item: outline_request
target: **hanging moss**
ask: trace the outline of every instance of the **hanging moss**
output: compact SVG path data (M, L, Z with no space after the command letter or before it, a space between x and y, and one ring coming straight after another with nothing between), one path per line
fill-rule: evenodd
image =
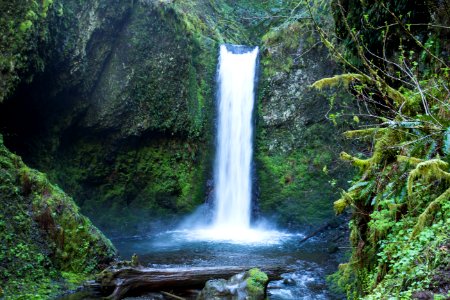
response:
M368 129L353 130L344 132L344 136L349 139L358 139L358 138L371 140L376 137L378 137L384 133L385 129L383 128L366 128Z
M396 106L402 106L400 105L410 104L410 101L400 92L396 89L390 86L383 80L377 75L375 79L364 74L356 74L350 73L348 74L344 74L336 75L330 78L324 78L317 81L312 84L312 87L320 90L324 88L328 88L333 87L340 85L347 87L352 83L358 82L364 84L370 84L375 86L379 88L381 92L385 94L386 97L393 101Z
M401 155L398 155L397 158L398 162L403 163L407 163L413 166L417 166L419 163L423 162L423 160L418 158L413 157L409 157Z
M362 159L356 158L352 156L345 152L341 152L340 157L342 160L346 161L350 161L353 165L358 167L361 171L367 170L370 166L372 162L372 160L370 159Z
M432 179L443 180L447 180L450 184L450 173L445 172L443 169L448 169L448 163L445 162L439 159L433 159L418 163L415 169L411 171L408 177L407 183L408 189L408 193L411 197L413 193L413 185L416 178L422 178L426 181L431 181Z
M334 87L340 85L344 85L342 86L347 87L352 83L356 81L362 82L367 79L366 77L360 74L341 74L330 78L324 78L317 81L312 84L312 87L321 90L324 88L329 88Z

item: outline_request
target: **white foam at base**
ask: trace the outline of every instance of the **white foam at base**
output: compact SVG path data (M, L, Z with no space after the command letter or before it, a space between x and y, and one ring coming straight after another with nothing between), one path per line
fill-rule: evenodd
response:
M226 227L209 227L211 228L206 228L190 230L178 230L173 232L181 235L177 238L179 238L189 242L204 241L208 242L236 244L256 246L262 246L267 245L267 246L280 244L293 237L299 235L286 233L274 230L267 230L252 228L243 229L238 227L234 228Z

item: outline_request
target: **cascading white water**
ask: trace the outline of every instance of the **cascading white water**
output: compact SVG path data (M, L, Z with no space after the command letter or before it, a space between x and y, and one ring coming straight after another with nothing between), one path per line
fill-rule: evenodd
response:
M217 139L217 150L215 168L215 210L213 226L217 228L240 229L248 229L250 225L252 183L251 176L252 150L252 140L253 128L252 119L254 103L254 88L256 65L258 51L257 47L245 52L238 46L228 46L236 48L237 53L233 53L223 44L220 49L218 76L218 116Z

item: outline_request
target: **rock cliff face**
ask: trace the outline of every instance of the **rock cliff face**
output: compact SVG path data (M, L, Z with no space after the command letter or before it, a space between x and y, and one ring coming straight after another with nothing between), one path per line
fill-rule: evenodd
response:
M310 26L297 22L291 22L270 31L263 38L263 70L258 113L258 127L256 157L260 191L260 204L263 212L272 212L280 223L294 225L316 225L332 218L333 214L330 202L337 196L339 187L343 187L351 176L350 169L339 161L339 154L342 149L350 147L341 135L342 131L351 126L353 122L344 116L355 110L348 95L339 89L325 93L312 90L309 86L319 79L339 74L340 70Z
M288 27L266 17L289 9L275 1L263 4L258 1L133 1L99 0L91 1L55 0L50 2L4 8L5 17L13 21L2 26L33 24L15 36L10 34L2 37L16 42L13 46L0 49L7 59L1 66L5 85L0 112L0 127L8 147L22 156L27 163L46 173L77 201L83 211L103 230L112 231L118 228L136 231L144 223L189 212L205 199L205 182L211 175L214 146L214 84L218 46L221 42L259 44L263 34L262 74L258 112L256 157L261 211L265 214L275 212L282 223L318 223L331 216L331 202L334 194L332 176L341 176L337 186L345 182L346 171L334 160L341 141L329 133L335 129L327 116L329 105L326 96L308 90L306 86L315 80L333 73L335 66L327 57L326 49L314 46L316 38L307 33L301 35L299 22L289 23ZM292 37L285 39L293 29ZM20 55L9 55L15 51Z
M121 1L91 1L87 3L64 1L63 14L50 19L48 34L51 40L46 44L51 54L45 64L45 71L35 76L32 83L23 82L1 108L2 127L6 128L5 143L19 153L31 164L46 172L76 198L84 212L104 229L118 222L134 224L133 220L147 218L188 211L203 200L202 188L209 164L212 116L216 40L205 40L196 26L206 26L194 13L200 13L191 7L156 1L125 2ZM201 11L212 16L215 12L204 12L212 7L205 6Z

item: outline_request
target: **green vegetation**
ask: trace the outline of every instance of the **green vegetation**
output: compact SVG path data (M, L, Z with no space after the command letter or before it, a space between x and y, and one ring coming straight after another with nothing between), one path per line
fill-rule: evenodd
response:
M34 0L32 1L22 1L17 3L12 1L2 1L0 4L0 71L2 75L2 79L0 83L0 103L10 96L19 83L26 80L30 81L36 73L42 72L44 68L45 55L37 45L45 46L48 41L49 30L47 17L49 13L53 13L54 1L50 0L38 1Z
M355 121L349 115L357 109L348 95L338 88L331 91L317 91L308 87L312 82L339 72L339 67L329 58L327 49L321 42L308 15L308 11L303 3L287 1L293 6L280 12L281 18L268 18L273 25L262 37L261 55L262 75L258 103L256 162L260 192L260 207L263 213L274 215L280 224L294 226L318 226L332 218L333 212L330 204L333 198L339 195L339 188L346 188L353 175L352 170L339 160L339 151L353 146L338 134L355 126ZM325 14L329 11L326 4L318 2L321 13ZM330 22L330 18L322 17L325 22Z
M5 113L5 118L33 107L37 112L23 117L23 121L12 120L7 126L6 144L23 156L32 166L44 171L77 201L83 212L92 217L95 223L103 228L126 228L133 230L149 218L187 213L204 199L204 184L208 175L212 150L214 83L218 41L232 39L221 35L216 24L219 13L208 1L147 2L131 6L129 2L118 5L113 1L64 1L64 18L52 19L52 42L57 50L46 63L49 71L38 76L36 81L28 86L31 96L14 99L18 106L10 103L12 113ZM108 210L108 214L97 214L99 208ZM25 148L14 148L18 144L25 144ZM18 134L15 129L24 127ZM201 16L209 16L207 20Z
M411 12L402 0L392 7L385 1L380 1L369 9L365 3L343 2L336 0L334 4L338 35L345 39L343 44L333 44L330 33L318 28L320 35L335 57L353 73L320 80L313 85L317 88L342 84L348 86L357 99L367 104L366 116L376 119L377 124L344 134L349 138L371 141L370 155L351 155L342 151L341 158L359 168L360 174L353 180L352 185L334 205L337 214L350 206L354 212L350 223L352 251L350 262L341 265L332 280L338 287L346 291L349 299L406 299L426 297L441 299L449 297L448 271L450 258L449 250L450 184L448 138L450 107L448 103L448 86L449 78L446 58L440 56L434 45L442 31L431 24L440 16L432 14L431 7L420 4ZM384 47L389 48L389 52L379 53ZM425 31L428 36L423 38L418 38ZM385 45L387 39L392 47Z
M96 200L83 202L83 212L95 219L98 225L106 230L114 230L117 224L122 224L122 232L135 230L142 220L152 220L164 217L169 217L182 213L186 213L194 209L202 201L203 187L199 182L205 182L205 165L196 165L202 158L199 150L195 144L182 139L168 138L159 138L140 144L137 149L134 144L124 145L115 152L108 153L107 157L116 157L112 161L105 158L104 150L97 141L83 139L73 145L70 151L64 153L65 157L61 157L62 162L71 161L67 164L55 167L59 172L49 172L50 176L65 184L65 190L81 198L89 192L89 198ZM101 216L97 213L100 208L104 212Z
M265 290L269 280L267 274L256 268L255 268L248 270L248 277L246 280L248 295L251 299L263 299L263 298L265 294Z
M218 44L224 43L260 45L262 69L258 102L255 158L260 192L260 209L265 214L273 213L280 223L292 225L318 225L329 219L332 213L331 198L337 214L351 208L351 257L332 278L335 287L345 291L350 299L405 299L425 297L449 298L450 198L450 118L449 5L444 1L384 1L279 1L209 0L193 1L41 0L0 2L0 75L1 128L6 144L46 175L30 168L0 142L0 295L10 299L44 299L53 297L60 289L72 289L115 256L113 246L79 211L73 200L52 182L57 182L80 204L82 211L103 228L136 231L143 220L173 217L190 212L203 201L213 158L214 82ZM267 280L259 270L251 270L247 283L250 291L258 293Z
M0 136L0 238L2 242L0 246L0 284L4 290L6 299L47 299L60 290L66 283L60 277L68 278L67 283L79 282L94 273L114 257L115 251L112 245L90 222L87 218L79 214L78 209L71 198L66 195L60 188L50 183L45 175L24 165L20 158L10 152L4 147L2 137Z
M293 151L277 153L273 151L262 152L258 153L258 171L261 193L260 209L264 212L271 212L280 223L294 226L300 224L320 224L329 218L332 214L329 199L333 198L338 191L336 185L343 186L345 182L343 177L338 181L333 179L340 166L345 167L337 161L336 156L323 139L318 139L302 147L302 151ZM304 136L308 140L321 134L326 127L320 123L307 129L312 136Z

